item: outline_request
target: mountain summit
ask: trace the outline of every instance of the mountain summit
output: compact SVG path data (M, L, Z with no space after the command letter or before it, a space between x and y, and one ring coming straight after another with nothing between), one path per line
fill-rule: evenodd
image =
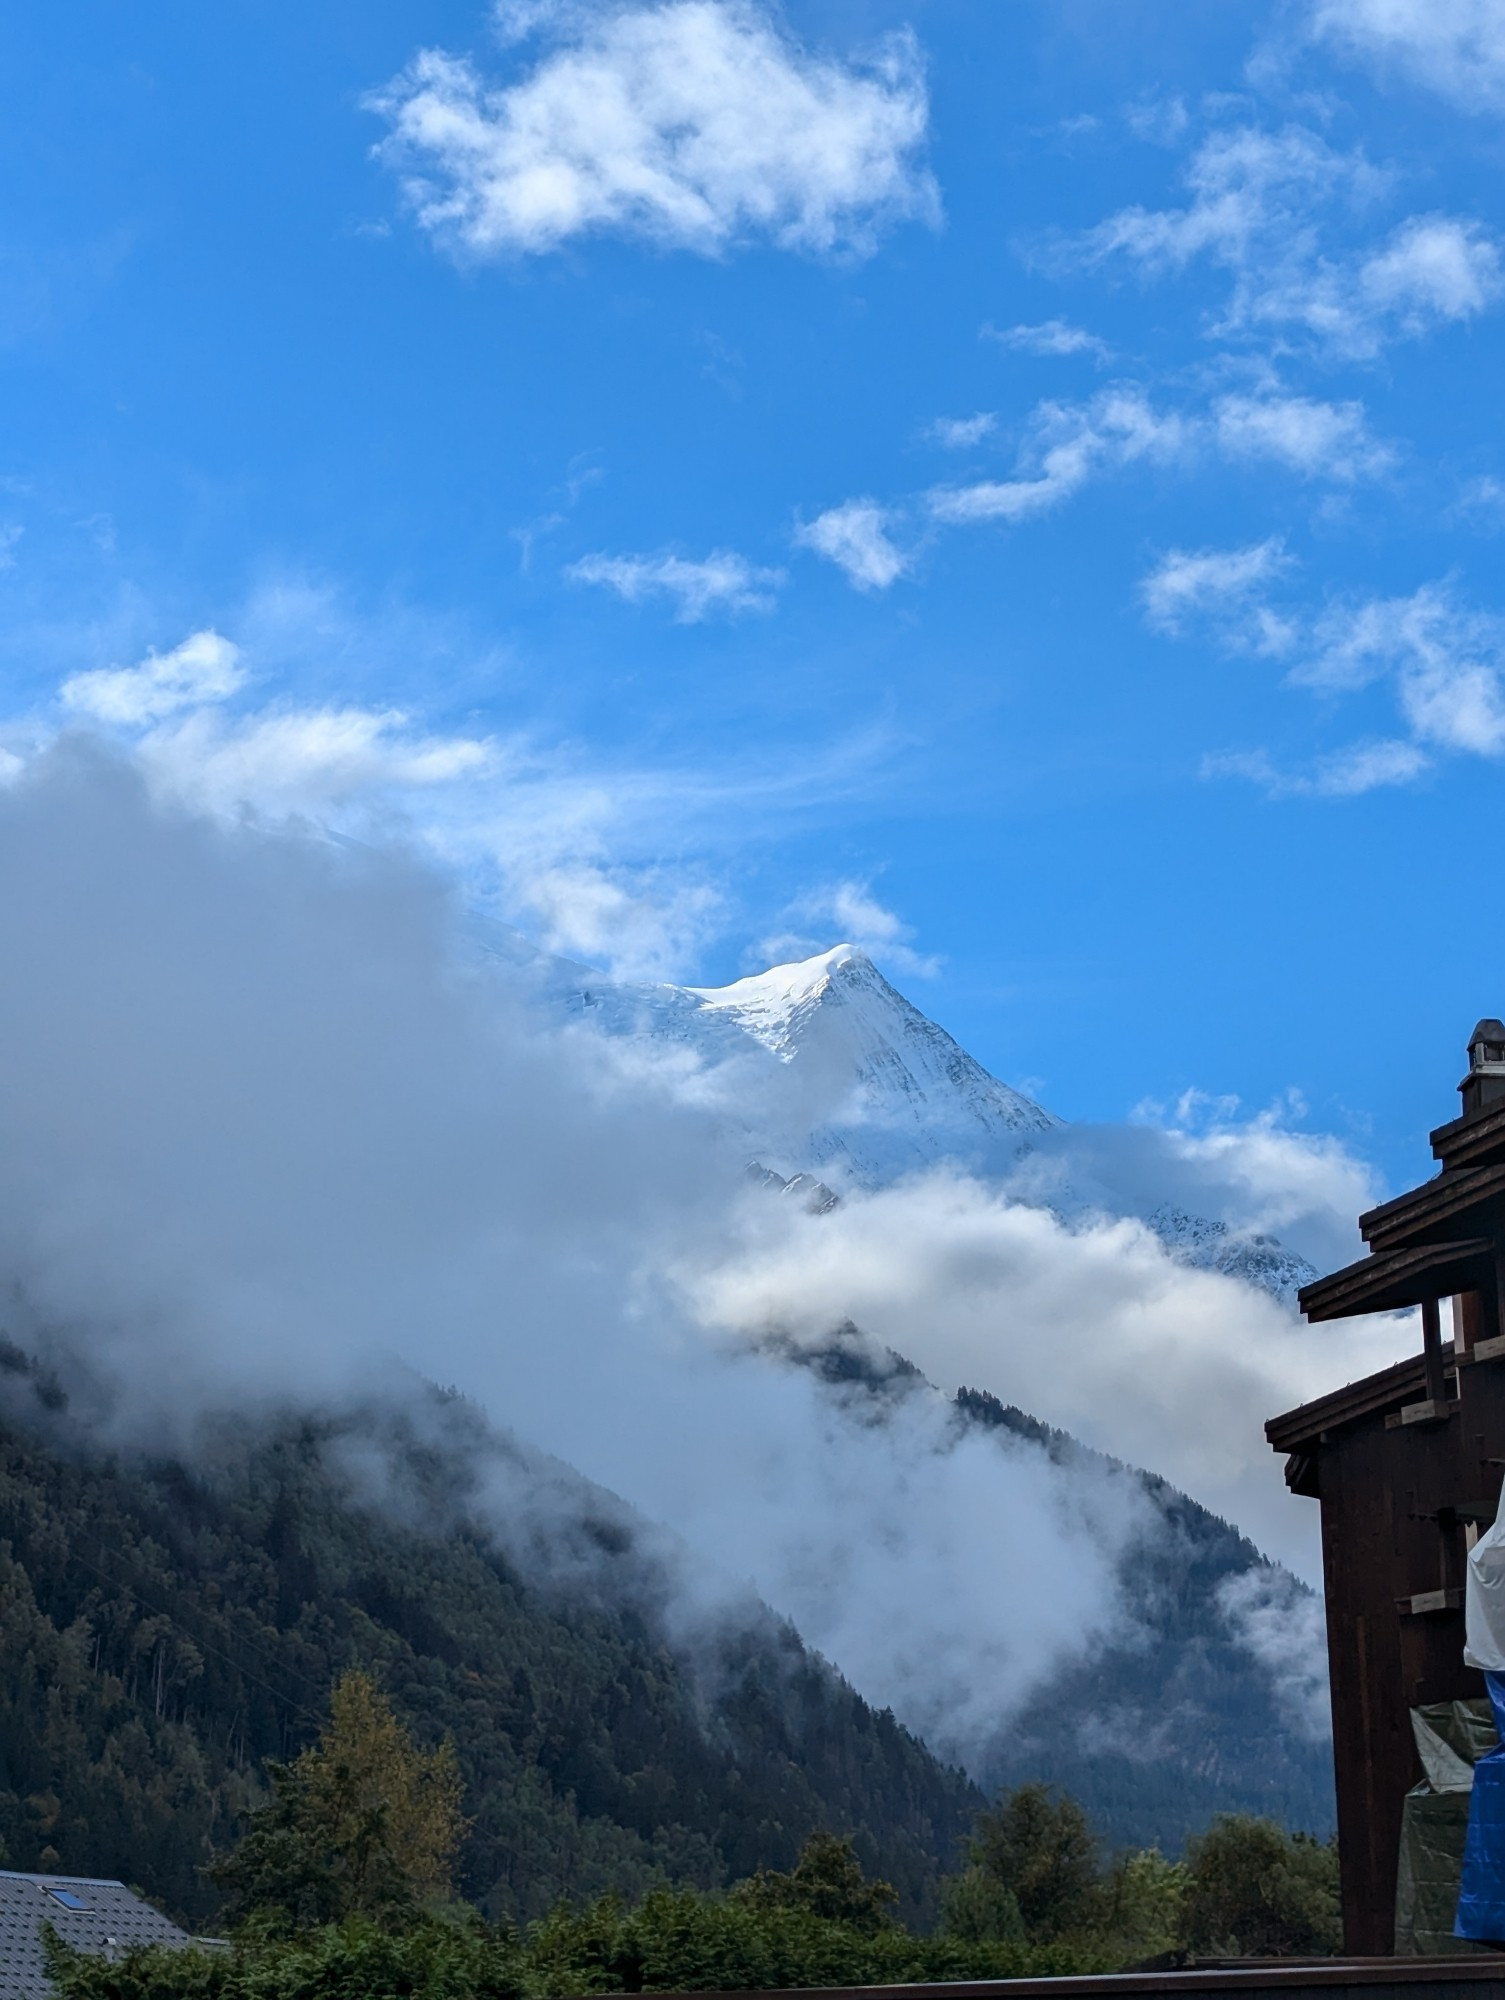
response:
M1154 1231L1177 1262L1239 1278L1288 1303L1317 1272L1307 1259L1268 1235L1189 1210L1151 1174L1129 1186L1106 1170L1112 1151L1093 1144L1093 1127L1073 1127L1027 1095L998 1079L889 983L865 952L849 943L715 988L621 983L583 965L542 953L517 932L488 931L484 950L531 977L543 1003L557 1015L588 1022L603 1034L689 1050L761 1172L816 1203L846 1187L874 1190L946 1162L1010 1187L1015 1199L1049 1206L1058 1216L1133 1215ZM1030 1157L1043 1172L1019 1178Z
M997 1079L898 992L859 948L844 944L804 961L783 965L719 988L679 988L700 1006L712 1039L723 1049L722 1025L730 1022L805 1080L818 1120L808 1137L809 1154L798 1166L841 1164L859 1183L878 1184L949 1157L982 1169L1005 1167L1027 1136L1053 1129L1061 1122L1040 1105Z

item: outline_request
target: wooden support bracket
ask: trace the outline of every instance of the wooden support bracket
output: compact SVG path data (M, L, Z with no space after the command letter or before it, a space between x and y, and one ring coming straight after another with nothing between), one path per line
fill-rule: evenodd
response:
M1465 1364L1481 1363L1499 1358L1505 1358L1505 1334L1476 1342L1467 1350L1456 1357L1459 1362Z
M1443 1588L1396 1599L1397 1610L1403 1615L1426 1615L1458 1610L1464 1606L1464 1591L1460 1588Z
M1403 1406L1400 1410L1386 1415L1385 1424L1388 1430L1416 1424L1428 1424L1446 1421L1456 1413L1459 1407L1458 1399L1443 1399L1429 1398Z

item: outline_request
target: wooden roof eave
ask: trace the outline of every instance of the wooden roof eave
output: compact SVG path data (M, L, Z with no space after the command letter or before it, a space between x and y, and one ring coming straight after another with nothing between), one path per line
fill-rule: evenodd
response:
M1397 1249L1439 1233L1455 1236L1477 1232L1468 1229L1464 1218L1505 1198L1505 1161L1467 1169L1447 1170L1433 1180L1360 1216L1360 1233L1376 1252Z
M1273 1450L1290 1455L1320 1442L1324 1434L1374 1415L1385 1413L1425 1395L1426 1385L1424 1358L1419 1354L1271 1419L1265 1426L1267 1438ZM1442 1351L1445 1366L1452 1362L1453 1342L1443 1342Z
M1401 1310L1463 1291L1478 1289L1490 1274L1493 1246L1490 1238L1473 1238L1374 1252L1350 1266L1299 1289L1298 1306L1309 1321L1318 1322L1378 1312Z
M1463 1115L1435 1129L1430 1135L1431 1150L1446 1171L1488 1164L1505 1157L1505 1101L1489 1109Z

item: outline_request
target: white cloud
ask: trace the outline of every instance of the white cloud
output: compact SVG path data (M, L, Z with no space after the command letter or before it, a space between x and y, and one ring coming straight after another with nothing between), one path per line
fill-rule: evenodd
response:
M1302 1591L1289 1574L1269 1566L1231 1574L1218 1588L1216 1598L1238 1639L1270 1672L1284 1711L1295 1718L1306 1734L1319 1741L1330 1736L1332 1722L1324 1601L1315 1590Z
M463 736L434 736L416 728L406 711L344 708L273 708L235 718L208 706L152 729L139 741L138 755L158 788L199 807L224 810L249 802L271 813L315 812L378 793L444 787L482 774L495 766L496 750L486 740Z
M716 550L697 562L667 552L652 556L612 557L598 553L574 563L566 573L574 580L610 588L629 603L638 604L653 598L667 598L675 604L675 621L681 623L698 623L715 613L736 614L772 610L775 593L784 580L781 570L755 567L733 551Z
M717 760L607 761L519 730L495 735L439 724L399 708L348 701L300 702L277 691L327 677L333 663L352 663L368 686L429 663L431 683L457 685L493 658L460 627L386 603L375 618L356 612L331 589L284 580L257 592L235 612L237 689L227 697L213 674L172 688L174 712L163 715L151 671L131 670L109 716L59 703L0 720L0 788L21 778L69 723L91 722L147 777L157 798L236 822L248 817L271 827L292 818L368 844L401 837L463 881L472 905L546 935L556 949L600 960L624 977L691 977L722 906L718 877L698 861L664 862L665 855L745 853L749 825L815 822L893 753L892 739L877 726L765 755L734 747ZM83 631L67 641L73 657L98 638ZM175 660L198 650L186 642L165 657Z
M1215 403L1213 417L1219 446L1226 456L1236 459L1271 460L1307 476L1347 483L1379 474L1393 463L1394 454L1369 433L1364 405L1358 401L1335 403L1304 397L1271 393L1257 396L1229 395Z
M1319 759L1311 770L1303 772L1281 771L1264 750L1210 755L1202 761L1201 773L1204 778L1237 778L1257 784L1273 798L1306 797L1352 799L1378 789L1411 783L1431 768L1431 759L1415 743L1401 739L1381 739L1357 742Z
M1309 243L1314 204L1378 192L1380 178L1360 155L1338 153L1315 134L1296 125L1274 134L1246 126L1212 133L1194 153L1184 173L1192 198L1184 209L1150 210L1140 205L1121 210L1088 233L1082 248L1093 260L1124 254L1151 275L1180 269L1202 255L1238 270L1269 254L1271 238Z
M74 674L63 683L60 696L68 709L104 722L128 726L147 724L181 710L228 698L240 689L245 677L239 663L239 649L212 629L195 632L166 655L151 654L138 668L102 669Z
M1286 651L1300 646L1303 656L1288 677L1291 683L1332 696L1388 685L1408 735L1365 739L1322 758L1307 772L1280 771L1263 751L1217 756L1204 764L1207 775L1235 775L1260 783L1273 793L1355 797L1381 787L1411 782L1431 768L1436 755L1450 753L1497 758L1505 756L1505 619L1461 604L1449 583L1425 585L1407 596L1334 605L1300 629L1294 619L1287 622Z
M1151 623L1171 633L1177 633L1190 618L1209 615L1224 619L1249 616L1251 604L1268 584L1292 565L1280 538L1272 537L1255 544L1222 551L1171 550L1142 582L1139 590ZM1261 624L1266 650L1274 650L1279 628ZM1263 605L1251 607L1260 622L1272 616Z
M1482 529L1496 529L1505 519L1505 482L1493 474L1481 474L1465 482L1451 511L1455 517L1469 520Z
M1321 761L1305 788L1319 795L1344 798L1360 796L1373 790L1411 783L1431 766L1429 757L1414 743L1399 739L1385 739L1355 744Z
M1331 691L1360 688L1384 676L1393 676L1402 710L1416 739L1435 748L1492 756L1505 754L1505 689L1501 672L1505 657L1505 620L1462 606L1447 585L1427 585L1406 597L1369 600L1331 610L1318 624L1314 657L1294 676L1305 684Z
M839 566L854 586L865 591L886 590L907 570L909 560L888 535L893 514L869 498L851 500L829 510L796 531L796 543L819 554Z
M872 1424L805 1370L702 1327L665 1274L739 1244L744 1207L779 1230L787 1207L747 1190L737 1141L676 1102L651 1061L629 1072L585 1025L554 1031L533 1017L527 985L500 963L478 968L449 882L417 864L402 842L339 845L294 828L210 824L156 805L120 762L75 740L0 798L0 888L9 944L0 968L0 1261L11 1331L86 1349L88 1380L113 1401L114 1442L185 1448L206 1410L252 1426L265 1412L395 1395L420 1423L424 1401L386 1356L459 1386L527 1442L579 1466L650 1516L629 1526L660 1558L682 1638L757 1589L873 1699L956 1750L976 1750L1024 1693L1119 1623L1118 1561L1128 1539L1155 1520L1132 1477L1061 1465L1027 1439L957 1438L942 1399L921 1392ZM572 1483L557 1470L525 1492L479 1480L474 1498L509 1548L519 1508L568 1524Z
M937 419L929 428L927 436L947 449L968 449L978 444L996 429L997 422L996 413L980 411L967 419Z
M1182 455L1190 443L1190 429L1178 415L1158 415L1140 389L1131 386L1106 390L1083 406L1046 402L1034 414L1016 478L933 490L928 501L935 519L954 525L995 520L1014 522L1055 509L1097 475L1143 459L1166 461Z
M933 179L918 161L929 113L918 53L911 37L892 36L865 66L849 64L802 49L750 0L669 0L669 4L609 9L575 25L575 40L549 53L519 83L490 87L469 61L429 49L372 102L393 127L380 152L399 171L421 225L447 245L472 256L544 252L584 233L613 233L713 256L758 237L804 252L869 251L880 225L908 217L935 220L939 204Z
M687 1288L706 1320L752 1331L778 1325L797 1339L828 1340L831 1328L849 1317L875 1340L907 1355L947 1390L964 1383L989 1391L1132 1463L1147 1463L1310 1575L1317 1565L1313 1522L1294 1513L1254 1412L1268 1416L1395 1359L1408 1342L1382 1321L1337 1323L1317 1342L1294 1314L1251 1286L1180 1265L1142 1223L1085 1218L1076 1223L992 1185L942 1172L872 1195L850 1192L839 1209L820 1217L777 1216L737 1255L687 1276ZM1313 1169L1352 1185L1336 1148Z
M1395 231L1387 246L1359 266L1358 279L1361 294L1375 311L1394 315L1403 331L1414 334L1425 331L1430 320L1469 319L1488 309L1501 295L1502 281L1500 249L1476 224L1437 214L1412 218Z
M1358 152L1339 152L1309 130L1294 125L1274 133L1246 127L1212 133L1197 149L1184 172L1192 198L1185 207L1157 210L1134 205L1105 220L1080 241L1079 253L1092 262L1125 256L1150 278L1178 271L1204 257L1233 274L1233 294L1211 331L1221 336L1271 326L1299 327L1321 345L1356 358L1372 357L1390 337L1418 337L1441 323L1472 318L1501 296L1500 250L1476 222L1436 214L1409 218L1379 248L1331 248L1324 238L1330 210L1360 210L1383 193L1387 180Z
M1090 354L1100 362L1111 359L1112 351L1105 341L1085 330L1058 318L1036 324L1020 324L1006 330L984 327L983 334L1010 348L1045 356L1068 356L1078 354Z
M577 860L549 864L516 879L512 887L539 927L540 940L548 950L610 966L623 976L654 981L665 980L698 957L721 913L722 898L711 885L665 871L618 868Z
M577 24L583 18L583 10L571 0L493 0L492 22L497 38L505 45L522 41L550 28Z
M939 973L941 960L913 950L914 929L877 899L869 882L848 878L816 888L793 904L785 915L801 923L822 926L820 935L812 936L801 930L787 930L761 940L757 952L762 965L801 959L830 948L832 937L858 947L896 973L929 979Z
M1505 107L1505 16L1496 0L1315 0L1311 15L1315 32L1435 91L1471 110L1487 110Z
M1166 146L1175 144L1189 127L1190 117L1185 101L1178 95L1167 98L1155 96L1143 98L1128 107L1124 114L1126 123L1135 136L1149 143Z

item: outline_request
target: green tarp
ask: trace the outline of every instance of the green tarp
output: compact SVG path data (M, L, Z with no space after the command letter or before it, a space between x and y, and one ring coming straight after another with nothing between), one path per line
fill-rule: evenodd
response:
M1425 1705L1410 1712L1418 1753L1426 1777L1405 1798L1401 1831L1396 1904L1395 1949L1397 1955L1473 1954L1479 1947L1453 1935L1475 1761L1499 1743L1487 1699Z

